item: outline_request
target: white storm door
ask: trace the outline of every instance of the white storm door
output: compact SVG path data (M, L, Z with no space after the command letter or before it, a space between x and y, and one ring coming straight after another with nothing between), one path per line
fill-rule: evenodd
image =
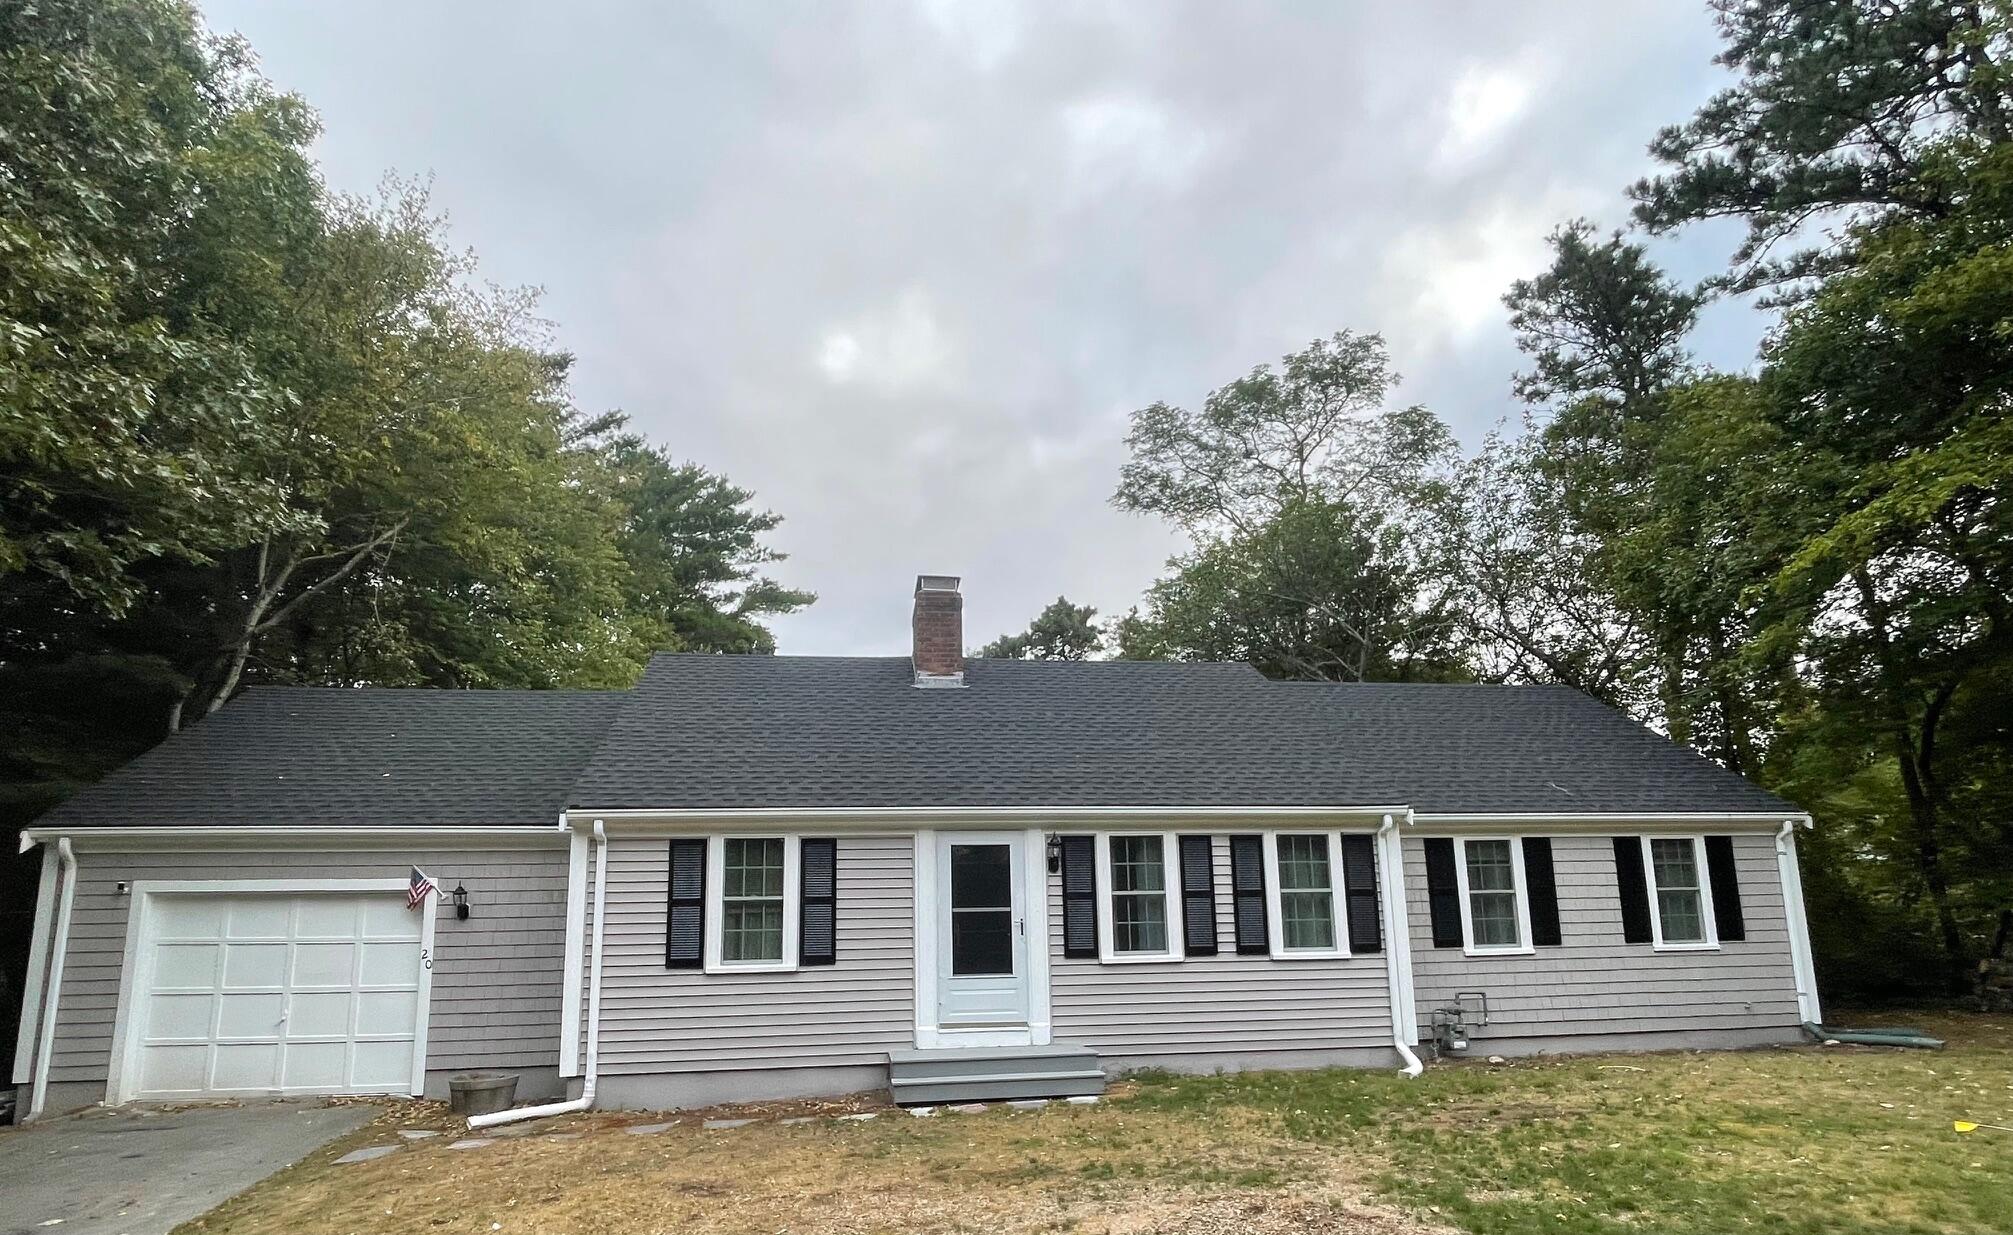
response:
M358 894L156 894L147 908L141 988L135 991L134 1097L151 1099L284 1093L411 1093L423 1006L422 913L407 910L400 892Z
M944 1029L1026 1026L1030 1019L1026 920L1026 892L1022 848L1026 840L1021 833L947 833L939 835L937 885L939 890L938 957L938 1025Z

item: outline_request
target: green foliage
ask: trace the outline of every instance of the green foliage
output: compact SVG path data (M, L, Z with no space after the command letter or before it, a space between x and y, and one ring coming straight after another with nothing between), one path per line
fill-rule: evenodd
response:
M984 658L1051 660L1083 660L1093 658L1103 648L1104 636L1095 621L1096 610L1089 606L1077 606L1060 596L1036 616L1027 630L1019 634L1004 635L984 646L977 655Z
M620 414L583 415L566 389L570 359L554 350L530 295L481 285L469 257L452 249L420 188L392 183L372 201L328 194L311 163L314 115L258 78L242 45L205 38L188 6L161 0L84 3L0 4L0 491L0 671L12 685L0 707L0 778L17 787L15 823L159 737L177 717L217 707L246 682L538 687L627 685L651 650L773 651L763 619L812 601L769 578L776 515L756 509L748 492L629 433Z
M1649 150L1674 170L1634 185L1637 219L1656 232L1704 219L1730 217L1746 221L1748 236L1736 255L1738 287L1830 272L1856 260L1849 246L1771 258L1772 247L1804 239L1813 220L1828 218L1864 223L1893 216L1936 219L1953 207L1953 186L1930 172L1936 150L1948 143L1977 149L2013 140L2013 83L2006 58L2013 53L2013 12L2003 2L1951 3L1946 0L1897 0L1882 4L1712 1L1726 45L1717 62L1740 75L1740 83L1717 94L1687 123L1660 131Z
M1422 495L1453 451L1452 437L1438 419L1421 406L1391 411L1384 406L1396 381L1381 336L1342 332L1210 393L1199 413L1161 403L1135 411L1126 443L1132 452L1113 500L1120 508L1165 517L1190 533L1195 548L1169 562L1169 574L1150 588L1144 609L1121 620L1116 631L1121 656L1133 659L1245 660L1274 676L1337 680L1463 678L1467 673L1445 603L1429 583L1415 529L1384 514L1396 498Z

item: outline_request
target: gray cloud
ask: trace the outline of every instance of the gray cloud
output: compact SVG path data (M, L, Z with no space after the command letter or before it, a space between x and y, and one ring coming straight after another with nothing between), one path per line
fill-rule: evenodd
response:
M585 407L624 407L653 438L734 478L784 515L785 578L824 599L777 628L785 652L894 652L906 647L907 584L918 570L964 573L971 642L1017 627L1057 593L1121 613L1177 545L1165 529L1108 508L1127 410L1158 399L1184 401L1335 328L1385 331L1406 381L1400 397L1434 406L1470 442L1509 410L1507 378L1517 362L1498 299L1510 280L1541 265L1543 234L1567 216L1623 221L1623 185L1649 168L1642 147L1658 125L1684 117L1718 82L1709 18L1688 6L1419 4L1402 6L1030 5L939 0L911 5L554 6L540 3L273 5L210 3L208 20L249 37L271 77L315 103L328 125L319 152L335 187L364 191L386 170L434 173L436 200L497 282L542 284ZM1744 364L1761 320L1738 304L1715 310L1702 337L1715 361ZM1681 274L1705 274L1732 242L1710 233L1663 246Z

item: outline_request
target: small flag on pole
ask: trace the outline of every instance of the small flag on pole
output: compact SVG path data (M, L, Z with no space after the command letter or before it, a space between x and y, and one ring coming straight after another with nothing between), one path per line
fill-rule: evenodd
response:
M408 895L408 910L416 909L431 895L436 891L437 886L432 878L415 866L411 870Z

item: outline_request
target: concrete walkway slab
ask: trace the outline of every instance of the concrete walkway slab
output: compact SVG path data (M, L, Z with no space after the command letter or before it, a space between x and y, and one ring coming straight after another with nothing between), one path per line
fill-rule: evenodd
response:
M0 1132L0 1235L161 1235L368 1122L379 1112L368 1105L327 1107L277 1101L222 1108L98 1111Z

